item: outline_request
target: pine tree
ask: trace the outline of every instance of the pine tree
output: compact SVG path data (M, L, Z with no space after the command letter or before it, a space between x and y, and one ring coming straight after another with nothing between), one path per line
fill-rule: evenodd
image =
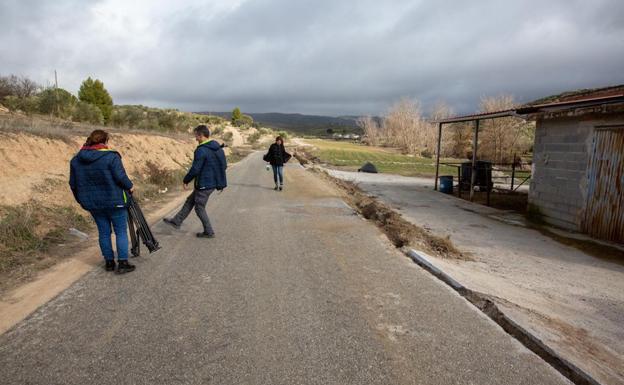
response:
M113 100L101 81L97 79L93 80L90 76L81 85L78 95L80 100L94 105L98 107L102 113L104 123L108 123L112 112L113 104Z
M236 125L238 121L242 118L242 115L239 107L235 107L232 112L232 116L231 120L233 125Z

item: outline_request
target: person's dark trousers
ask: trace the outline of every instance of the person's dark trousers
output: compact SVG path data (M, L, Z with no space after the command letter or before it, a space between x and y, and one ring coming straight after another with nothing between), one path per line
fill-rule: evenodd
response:
M107 261L113 261L114 259L111 236L112 229L114 229L116 240L117 257L118 261L127 260L128 256L127 208L115 208L111 209L94 210L90 212L96 223L99 235L99 244L102 254Z
M215 189L207 189L203 190L195 190L189 195L180 211L171 219L176 225L180 226L194 207L197 215L202 223L205 234L214 234L214 231L212 227L208 216L206 212L206 205L209 197L214 190Z
M276 186L283 186L284 184L283 170L283 166L272 165L274 180Z

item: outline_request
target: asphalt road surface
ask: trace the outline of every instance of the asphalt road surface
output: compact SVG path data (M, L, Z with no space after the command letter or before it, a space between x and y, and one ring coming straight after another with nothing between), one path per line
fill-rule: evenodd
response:
M291 164L286 170L286 191L275 192L270 172L265 171L260 154L254 154L229 170L229 186L224 193L212 195L207 209L217 233L216 239L196 239L200 224L193 212L179 231L160 223L153 229L163 248L159 252L135 259L137 270L121 277L97 268L0 338L0 384L470 384L567 384L565 379L465 301L395 250L374 226L360 218L338 198L333 188L313 174Z

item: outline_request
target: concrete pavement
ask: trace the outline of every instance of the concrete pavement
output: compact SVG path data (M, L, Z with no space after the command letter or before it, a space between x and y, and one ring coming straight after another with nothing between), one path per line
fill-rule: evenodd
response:
M550 237L531 227L522 214L488 207L434 191L431 185L424 188L421 179L382 174L369 174L329 170L330 175L357 183L361 189L397 211L407 220L441 237L448 236L459 249L473 256L473 260L465 261L431 256L431 262L466 287L490 297L504 313L556 351L560 356L573 363L601 383L624 385L624 264L621 259L608 255L596 247L592 255ZM559 231L562 237L581 237Z
M287 167L285 192L273 192L270 173L266 172L259 152L250 156L228 174L230 185L223 194L213 194L207 208L218 236L214 239L196 239L194 234L201 227L193 212L180 231L161 224L153 228L164 249L154 254L136 259L137 271L120 277L97 268L0 338L0 383L5 384L456 384L567 384L567 380L505 333L463 299L394 249L376 228L359 217L339 199L333 188L297 166Z

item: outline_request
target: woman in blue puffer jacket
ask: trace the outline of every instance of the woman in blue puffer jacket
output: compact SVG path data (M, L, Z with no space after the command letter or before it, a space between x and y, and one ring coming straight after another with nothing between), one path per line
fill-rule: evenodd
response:
M96 223L99 235L99 246L106 262L105 267L107 271L115 271L120 274L133 271L136 267L128 263L127 202L127 192L132 193L134 189L133 184L128 177L123 166L120 154L108 148L109 134L102 130L95 130L89 136L85 144L70 162L70 186L76 200L82 208L90 212ZM111 228L115 231L118 265L115 264L111 238Z

